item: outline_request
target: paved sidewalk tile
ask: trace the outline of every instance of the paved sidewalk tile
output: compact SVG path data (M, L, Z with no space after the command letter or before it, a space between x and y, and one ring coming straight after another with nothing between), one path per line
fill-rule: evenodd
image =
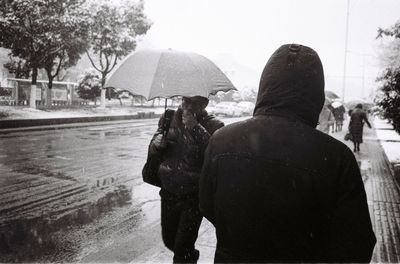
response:
M360 147L361 151L355 154L358 161L365 186L373 228L377 239L377 243L373 255L372 262L400 262L400 199L399 190L395 182L390 170L382 147L376 135L376 131L373 129L364 128L364 142ZM343 141L345 130L340 133L330 134L338 139ZM346 144L352 149L352 142L347 141Z

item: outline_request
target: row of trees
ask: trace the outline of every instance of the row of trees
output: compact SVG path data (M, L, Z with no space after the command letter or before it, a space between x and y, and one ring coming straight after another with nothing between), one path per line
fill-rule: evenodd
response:
M76 64L83 54L87 55L93 67L100 74L101 106L105 107L105 92L104 85L108 75L120 60L136 48L138 37L145 34L151 28L151 23L144 13L144 5L143 1L122 0L118 1L104 0L2 0L0 4L0 46L9 49L12 56L16 57L17 59L5 65L9 70L21 73L25 76L27 72L31 74L32 81L30 96L30 107L35 107L35 99L38 70L42 68L46 71L49 83L47 88L51 90L53 81L62 69L66 69ZM51 91L48 90L46 103L51 106Z
M390 28L378 30L378 38L389 38L390 41L382 55L382 59L385 69L377 80L380 84L379 88L380 92L376 99L377 105L381 107L383 116L391 122L395 130L400 134L400 21Z

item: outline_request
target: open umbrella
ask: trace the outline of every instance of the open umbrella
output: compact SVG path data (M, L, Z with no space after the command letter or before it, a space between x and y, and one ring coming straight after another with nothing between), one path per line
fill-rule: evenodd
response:
M339 96L333 92L329 90L325 90L325 96L332 100L335 99L339 98Z
M331 105L332 105L333 108L337 108L343 105L340 99L338 98L336 99L334 99Z
M326 96L325 97L324 106L327 106L325 107L330 106L331 106L331 105L333 101L333 100Z
M360 98L352 98L345 103L345 104L348 109L354 109L358 104L362 104L364 109L368 109L373 106L373 103Z
M120 64L110 75L104 87L112 87L118 90L126 90L136 95L140 95L149 100L159 97L168 98L175 96L200 96L207 97L211 94L215 94L220 91L237 90L227 77L212 61L201 55L194 53L182 52L171 50L142 50L133 53L120 63Z

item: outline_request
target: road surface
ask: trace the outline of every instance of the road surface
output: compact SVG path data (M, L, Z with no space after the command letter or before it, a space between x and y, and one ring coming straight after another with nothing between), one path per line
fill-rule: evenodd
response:
M151 248L155 239L159 240L159 201L158 188L143 183L141 173L147 154L148 144L157 127L158 119L142 119L132 121L91 124L91 126L66 129L11 132L0 135L0 147L3 151L0 155L0 227L3 234L0 238L0 262L13 261L61 261L65 262L86 261L94 262L99 261L129 261ZM131 247L122 256L118 248L114 254L101 254L103 248L110 250L115 243L122 241L125 237L129 237ZM223 119L227 124L244 118Z
M137 120L121 123L116 122L86 127L0 134L0 147L2 151L0 155L0 262L45 262L131 262L135 263L152 262L171 262L172 254L163 246L160 235L159 204L158 188L142 183L141 170L145 161L149 141L156 128L157 120L152 120ZM364 144L361 145L361 152L355 154L360 166L367 194L369 208L374 230L378 241L374 251L373 262L400 262L399 230L400 222L400 204L399 191L394 182L374 130L365 128ZM197 245L201 253L199 262L212 262L215 248L215 237L213 228L208 221L203 220ZM344 132L330 134L340 140L344 138ZM225 124L240 120L240 118L224 119ZM345 143L352 147L350 141Z

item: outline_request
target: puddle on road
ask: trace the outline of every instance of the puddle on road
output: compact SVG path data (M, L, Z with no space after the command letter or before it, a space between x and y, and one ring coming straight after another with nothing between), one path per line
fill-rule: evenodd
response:
M54 171L49 169L44 166L39 166L35 163L30 160L26 159L32 163L21 163L21 162L16 164L12 167L11 171L15 172L22 173L37 175L43 175L47 177L53 177L59 179L65 180L78 181L75 178L67 175L64 172L60 171Z
M97 200L66 212L59 211L56 215L51 215L41 216L30 219L21 219L0 223L0 262L42 262L43 260L52 262L51 258L61 258L56 254L72 254L72 252L61 252L56 248L64 242L54 237L55 232L65 230L74 226L80 226L88 224L99 218L103 215L109 212L114 208L129 205L132 198L132 191L130 186L120 185L114 190L106 194ZM64 256L60 261L68 261L68 257ZM70 245L70 250L75 247L80 245ZM69 241L69 243L74 243L74 241Z

